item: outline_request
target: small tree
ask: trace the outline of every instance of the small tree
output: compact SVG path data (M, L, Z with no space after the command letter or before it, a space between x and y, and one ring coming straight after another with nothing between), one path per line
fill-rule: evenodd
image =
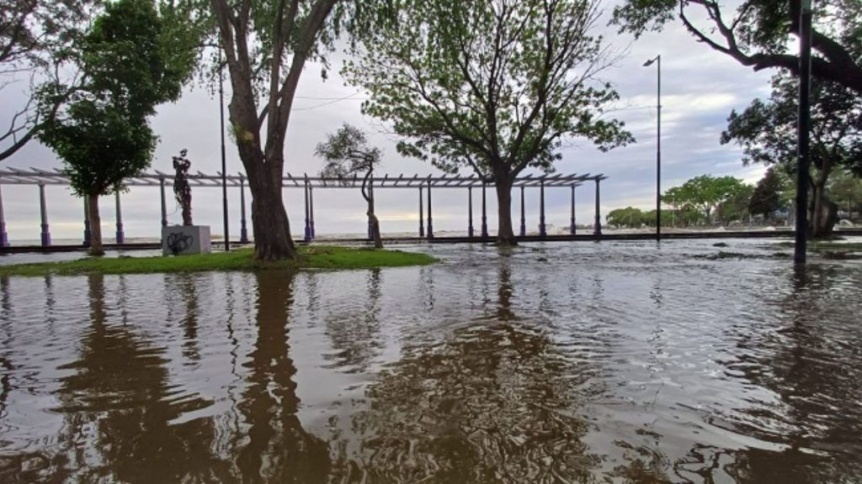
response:
M722 224L727 225L734 221L742 221L749 216L750 212L748 207L755 189L755 187L747 184L740 184L739 188L735 188L731 194L717 206L716 212Z
M326 161L326 165L320 173L321 177L337 178L347 183L349 177L359 174L363 176L361 188L362 197L366 200L369 231L374 243L375 248L383 248L380 232L379 222L375 214L375 206L372 181L374 168L380 163L381 153L378 148L369 146L364 132L357 128L345 123L337 132L328 135L326 141L318 144L314 153Z
M782 186L781 181L774 167L770 167L763 178L757 184L749 202L748 208L750 213L754 215L761 215L768 219L776 211L782 208L782 203L781 194Z
M397 145L400 153L425 160L448 173L455 173L465 166L496 187L498 206L498 244L515 244L511 213L511 189L514 180L523 170L531 167L550 172L561 157L559 150L566 139L582 137L592 141L605 150L633 140L619 121L602 118L607 105L619 97L610 85L596 81L597 74L611 62L607 48L602 46L602 39L591 34L599 14L592 0L509 0L453 2L449 0L406 1L394 21L380 25L363 38L365 51L358 61L348 63L344 72L349 81L368 90L371 98L363 104L363 112L392 123L395 132L405 138Z
M111 194L123 188L123 180L139 173L148 167L157 140L147 123L131 118L113 106L90 100L82 100L73 103L62 118L54 122L47 123L39 138L62 158L74 193L87 199L90 217L91 242L90 255L104 255L98 200L99 196Z
M618 228L620 227L639 228L642 224L644 220L644 213L639 209L631 207L625 207L627 208L616 209L609 212L606 218L608 224Z
M848 219L852 220L852 214L862 203L862 180L850 173L842 170L832 180L830 184L829 189L834 199L841 207L846 209L848 213Z
M104 14L97 19L74 55L87 80L73 96L65 109L45 121L38 138L54 150L62 159L76 194L88 197L92 238L90 254L103 255L98 197L122 189L124 179L137 174L149 166L156 139L148 124L147 117L153 114L157 104L178 98L184 81L190 76L194 65L194 57L189 55L190 49L183 49L182 32L165 28L152 0L121 0L107 6ZM42 109L54 109L56 92L52 90L42 91Z
M665 199L674 206L687 211L693 209L702 212L705 216L707 225L711 223L711 216L714 209L720 204L730 199L744 189L745 185L738 179L731 177L714 177L710 175L702 175L689 180L679 187L673 187L666 192Z

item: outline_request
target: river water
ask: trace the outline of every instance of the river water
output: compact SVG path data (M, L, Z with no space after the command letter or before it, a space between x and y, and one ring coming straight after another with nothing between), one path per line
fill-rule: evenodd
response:
M699 482L804 483L862 482L862 263L816 260L800 272L762 241L730 242L731 249L751 258L711 260L703 257L719 251L707 242L528 244L508 252L478 245L424 246L443 261L430 267L338 272L283 272L21 278L0 278L0 482L368 482L440 483L505 482Z

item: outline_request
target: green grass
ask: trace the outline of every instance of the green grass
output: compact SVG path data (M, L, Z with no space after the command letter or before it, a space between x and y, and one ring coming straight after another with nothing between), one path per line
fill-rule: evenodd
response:
M288 260L271 262L258 261L253 258L253 250L241 249L226 253L222 252L198 255L155 257L88 258L71 261L0 266L0 276L14 276L75 275L94 273L107 274L133 274L220 271L240 271L286 269L360 269L425 265L435 263L436 259L426 254L387 250L330 246L305 246L299 248L300 258L295 261Z

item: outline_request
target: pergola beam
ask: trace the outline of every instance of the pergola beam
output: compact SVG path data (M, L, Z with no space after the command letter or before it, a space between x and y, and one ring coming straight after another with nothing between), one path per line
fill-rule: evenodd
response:
M386 174L381 177L372 177L369 181L377 188L407 189L420 187L445 188L481 188L484 184L488 187L494 187L493 182L484 183L479 176L446 175L438 176L429 175L424 177L417 175L406 177L402 173L396 178ZM26 170L15 168L1 168L0 173L0 185L69 185L69 177L60 170L51 171L33 168ZM587 181L600 181L608 178L602 174L595 175L587 174L582 175L572 174L539 175L529 174L513 180L513 187L539 188L543 183L545 188L578 186ZM286 173L283 178L285 188L300 188L305 186L306 180L310 187L335 189L354 188L358 186L358 177L344 179L302 175L297 177L290 173ZM174 175L155 170L151 173L145 173L126 179L126 186L159 186L163 178L166 186L173 186ZM221 172L211 175L199 171L188 176L189 184L194 187L221 187L222 177ZM233 175L227 175L224 179L232 186L237 187L245 183L246 177L240 173Z

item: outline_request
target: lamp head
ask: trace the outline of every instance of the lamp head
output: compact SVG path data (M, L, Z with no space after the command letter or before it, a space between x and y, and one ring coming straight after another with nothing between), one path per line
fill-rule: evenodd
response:
M645 67L647 67L653 64L657 59L658 58L654 58L647 61L642 65Z

